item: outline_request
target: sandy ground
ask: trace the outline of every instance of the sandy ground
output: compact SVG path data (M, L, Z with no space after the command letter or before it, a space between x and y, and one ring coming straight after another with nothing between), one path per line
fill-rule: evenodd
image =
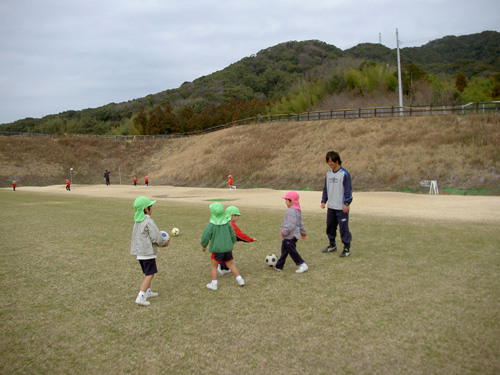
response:
M385 192L358 192L353 194L353 203L351 207L351 214L400 217L424 219L470 221L500 221L500 197L492 196L460 196L416 194ZM101 185L73 185L71 192L67 192L64 185L42 187L19 187L16 192L30 191L38 193L84 195L85 196L135 199L137 196L144 195L153 199L194 204L209 204L211 200L219 199L230 200L225 205L235 205L239 207L260 207L274 209L284 209L285 206L281 198L287 191L264 189L237 189L233 190L225 189L186 187L158 186L149 186L113 185L109 186ZM320 214L324 212L320 207L321 191L300 191L300 204L304 213L316 213Z

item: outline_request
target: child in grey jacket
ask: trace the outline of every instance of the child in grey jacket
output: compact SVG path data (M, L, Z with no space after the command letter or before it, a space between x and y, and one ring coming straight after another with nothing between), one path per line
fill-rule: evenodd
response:
M282 271L287 257L289 254L292 259L299 268L296 271L296 273L302 273L308 270L308 267L296 249L296 243L301 238L306 240L306 231L302 220L298 194L294 191L289 191L283 198L285 201L288 208L283 219L281 226L280 234L283 239L281 250L281 255L275 267L277 271Z
M134 203L134 225L132 233L131 246L130 253L136 256L138 261L145 276L138 295L135 302L140 305L148 306L151 303L146 299L158 296L158 293L152 292L150 287L153 278L157 271L156 263L157 251L157 246L166 247L169 243L169 236L163 237L155 222L151 219L152 211L152 205L157 201L152 201L144 195L136 199Z

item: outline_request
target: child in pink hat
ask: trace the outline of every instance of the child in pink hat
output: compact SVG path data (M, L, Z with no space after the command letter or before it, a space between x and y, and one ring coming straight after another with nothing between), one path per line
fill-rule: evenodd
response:
M302 273L307 271L308 267L296 249L296 243L301 238L305 240L306 238L306 231L302 219L298 193L294 191L289 191L282 197L285 201L288 208L286 212L281 225L280 236L283 237L281 251L281 255L275 267L277 271L282 271L288 254L299 268L296 271L296 273Z

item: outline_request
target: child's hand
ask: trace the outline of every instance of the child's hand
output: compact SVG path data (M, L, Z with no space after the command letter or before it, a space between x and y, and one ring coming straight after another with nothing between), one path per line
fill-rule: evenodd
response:
M281 232L280 235L283 239L284 235L283 232L282 234Z
M305 235L301 235L301 238L304 240L306 240L306 235L304 234Z
M161 247L167 247L169 245L170 241L170 239L166 241L166 243Z
M206 247L202 247L202 251L205 252L206 251Z
M256 238L252 238L253 242L257 242L257 239Z

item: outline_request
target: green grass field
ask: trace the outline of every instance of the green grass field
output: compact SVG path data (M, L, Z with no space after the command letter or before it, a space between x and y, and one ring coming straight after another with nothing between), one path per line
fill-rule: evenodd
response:
M161 229L180 228L181 232L166 249L159 249L158 272L153 281L153 289L160 294L149 307L137 306L134 301L143 277L138 262L128 253L133 222L133 200L93 198L0 190L1 215L1 351L0 374L359 374L500 374L500 243L497 223L476 223L384 218L352 215L350 224L353 235L352 255L344 259L319 252L326 244L323 215L303 215L309 238L298 243L298 249L310 268L305 274L297 274L290 258L280 274L264 264L266 254L280 252L279 227L285 210L243 209L238 225L246 233L259 239L258 243L237 243L234 250L235 262L246 282L245 288L238 287L231 274L219 279L219 290L215 292L204 288L210 280L208 253L203 253L199 244L201 233L209 219L208 200L206 207L174 204L162 198L154 206L153 217Z

